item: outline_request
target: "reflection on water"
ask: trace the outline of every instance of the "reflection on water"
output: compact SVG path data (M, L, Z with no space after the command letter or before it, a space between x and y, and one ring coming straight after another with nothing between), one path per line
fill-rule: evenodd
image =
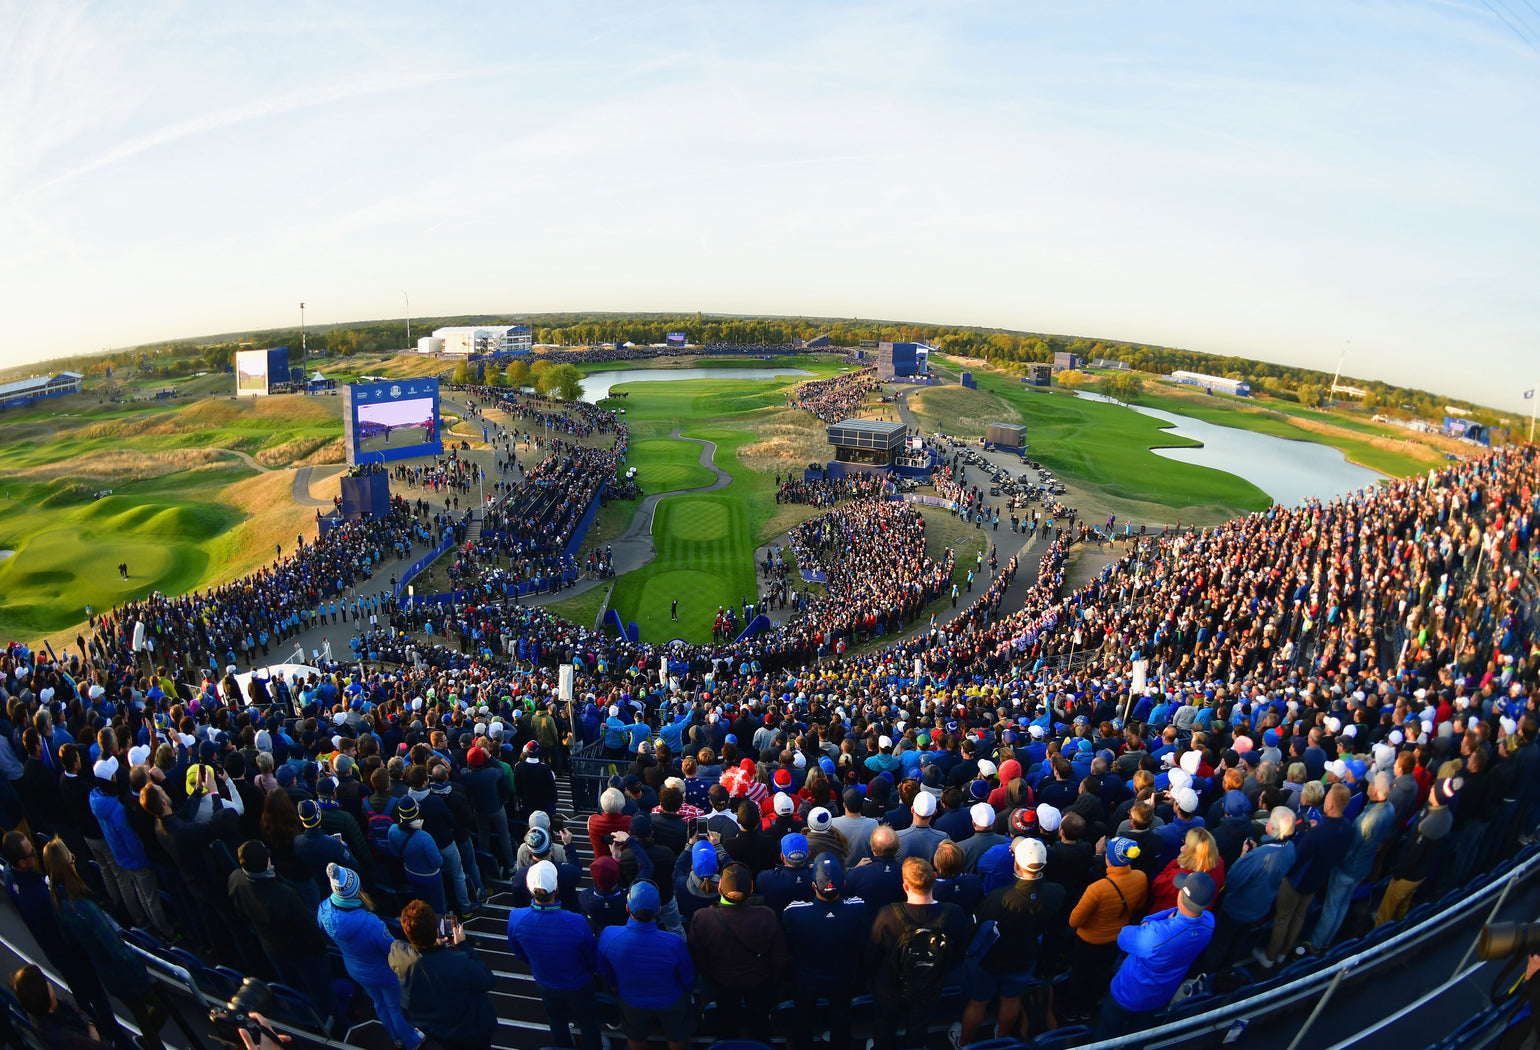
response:
M1277 503L1290 506L1310 498L1326 500L1363 488L1371 487L1384 475L1347 461L1342 451L1316 442L1286 439L1236 428L1221 426L1194 418L1135 404L1130 408L1173 425L1166 432L1203 442L1202 448L1152 449L1155 453L1169 459L1214 468L1245 479L1267 493ZM1081 391L1078 397L1116 404L1103 395Z
M713 379L765 380L785 376L811 376L811 372L795 368L708 368L697 367L674 369L643 368L598 372L583 377L583 401L594 403L608 396L612 387L629 383L649 381Z

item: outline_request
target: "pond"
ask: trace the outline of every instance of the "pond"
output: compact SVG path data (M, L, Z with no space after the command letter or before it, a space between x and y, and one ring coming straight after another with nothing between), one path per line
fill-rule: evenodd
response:
M764 380L787 376L800 377L814 374L803 369L770 367L754 368L724 368L695 367L674 369L642 368L595 372L584 377L582 401L596 403L608 396L611 388L628 383L651 381L715 379Z
M1175 413L1134 405L1136 411L1171 424L1166 432L1202 442L1202 447L1151 449L1155 453L1169 459L1213 468L1242 478L1266 492L1276 503L1289 506L1311 498L1326 500L1375 485L1384 475L1347 461L1342 451L1316 442L1286 439L1236 428L1221 426ZM1107 396L1081 391L1079 397L1111 403Z

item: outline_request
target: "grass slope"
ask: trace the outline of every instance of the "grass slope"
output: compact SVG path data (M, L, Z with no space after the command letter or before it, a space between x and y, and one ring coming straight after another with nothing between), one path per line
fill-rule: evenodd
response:
M1027 425L1032 457L1102 500L1111 510L1123 506L1125 514L1141 505L1168 508L1183 520L1217 520L1238 512L1264 509L1271 504L1266 494L1248 482L1224 472L1166 459L1151 452L1152 448L1193 446L1198 443L1167 433L1162 422L1121 406L1082 400L1064 392L1026 388L1011 377L975 372L980 391L957 390L947 401L951 411L971 410L957 402L970 399L982 411L1000 402L1015 410Z
M205 472L180 472L128 483L101 500L80 503L68 489L53 485L10 486L0 504L0 546L16 550L16 555L0 563L0 632L45 633L60 630L82 621L87 604L98 611L153 591L176 595L197 587L222 563L215 560L214 542L242 518L241 512L219 500L218 493L235 478L249 475L250 471L236 468ZM131 578L122 580L116 565L127 562Z

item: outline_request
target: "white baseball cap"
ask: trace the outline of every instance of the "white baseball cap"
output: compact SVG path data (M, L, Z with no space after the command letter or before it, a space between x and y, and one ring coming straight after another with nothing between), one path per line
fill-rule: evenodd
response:
M1030 837L1019 837L1012 842L1013 861L1016 867L1028 871L1039 871L1047 866L1047 848L1041 840Z
M970 818L974 827L992 827L996 817L994 809L988 803L980 802L973 805L970 810Z
M918 817L927 818L935 814L937 808L936 797L929 792L921 791L915 798L912 804L913 813Z
M526 875L527 889L531 892L555 893L558 888L558 873L554 864L549 861L540 861L530 867Z

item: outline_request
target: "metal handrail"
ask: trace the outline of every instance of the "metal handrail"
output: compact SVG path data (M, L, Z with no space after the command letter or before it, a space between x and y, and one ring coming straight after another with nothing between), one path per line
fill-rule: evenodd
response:
M1366 947L1359 953L1259 995L1249 995L1196 1016L1166 1023L1128 1035L1086 1044L1077 1050L1122 1050L1132 1043L1147 1047L1163 1041L1174 1044L1191 1037L1200 1030L1213 1031L1246 1014L1252 1019L1286 1009L1302 999L1314 997L1320 989L1339 980L1345 971L1360 976L1451 924L1467 919L1471 913L1467 907L1441 910L1413 928ZM1461 902L1467 905L1476 904L1495 894L1504 894L1508 886L1540 873L1540 850L1534 850L1500 881L1493 881L1468 894Z

